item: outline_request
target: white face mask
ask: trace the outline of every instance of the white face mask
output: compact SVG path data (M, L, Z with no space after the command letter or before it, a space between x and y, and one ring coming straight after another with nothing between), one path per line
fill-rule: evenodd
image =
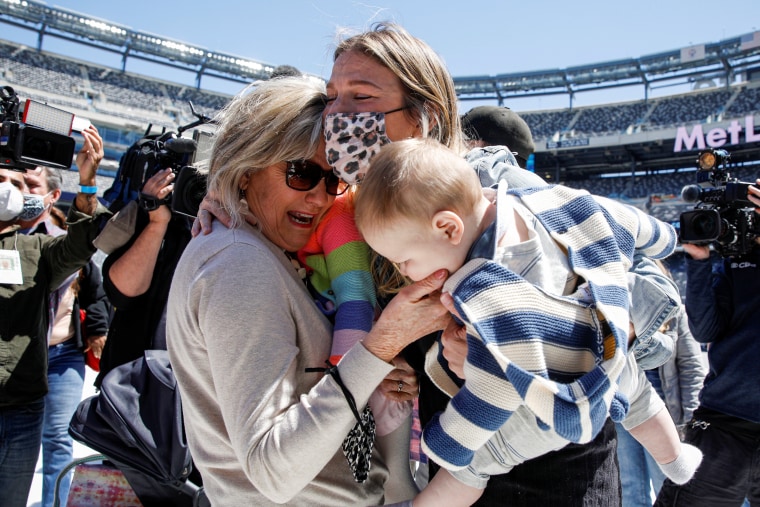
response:
M325 116L325 133L327 162L342 180L350 184L359 184L369 168L370 160L379 150L382 146L391 142L386 134L385 115L406 109L406 106L386 112L344 113L333 113Z
M20 215L24 209L24 197L21 191L8 181L0 182L0 221L7 222L15 220Z
M24 202L23 209L18 218L22 221L29 221L34 220L40 216L47 208L44 199L52 192L48 192L46 195L28 194L23 194Z

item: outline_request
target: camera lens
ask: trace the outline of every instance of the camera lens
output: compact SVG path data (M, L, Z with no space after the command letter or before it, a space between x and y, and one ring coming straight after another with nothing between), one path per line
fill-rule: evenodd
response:
M681 242L690 243L706 243L716 240L720 234L721 230L721 217L718 211L711 209L700 209L682 213L680 219L680 230L679 235Z
M713 238L719 236L719 224L714 219L713 215L709 214L697 214L694 218L691 224L692 229L697 236L707 238Z
M197 215L200 204L206 192L207 179L205 174L200 173L194 168L190 166L184 166L180 171L175 183L173 194L172 207L173 211L187 216L194 217Z

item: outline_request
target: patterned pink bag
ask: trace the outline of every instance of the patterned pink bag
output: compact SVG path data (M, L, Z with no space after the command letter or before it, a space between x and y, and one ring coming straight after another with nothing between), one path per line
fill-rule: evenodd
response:
M103 459L103 456L94 456L73 462L74 471L66 507L142 507L141 503L120 470L108 464L100 462L96 463L89 463L84 461L90 460ZM63 473L67 473L66 469Z

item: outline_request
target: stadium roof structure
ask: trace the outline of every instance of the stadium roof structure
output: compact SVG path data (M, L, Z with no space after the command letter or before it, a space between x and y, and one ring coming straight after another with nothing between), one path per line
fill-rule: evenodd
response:
M537 150L535 156L535 172L550 182L561 182L590 179L610 174L656 174L661 171L684 170L695 170L698 150L687 150L680 152L673 152L673 136L662 135L659 139L634 140L617 143L610 143L607 147L592 146L560 150ZM730 153L731 167L756 167L760 175L760 149L756 143L726 146Z
M497 100L501 106L507 97L524 97L566 94L570 95L570 107L572 107L572 98L576 93L617 87L643 85L645 100L651 86L656 83L672 81L687 82L698 79L724 78L728 83L740 72L760 71L760 44L747 44L746 40L755 34L747 34L718 42L702 44L640 57L565 68L484 76L454 77L454 83L459 100Z
M122 55L122 70L126 69L126 60L131 57L195 72L197 89L201 87L201 78L205 75L246 84L252 80L269 78L275 66L243 57L214 51L192 44L145 32L137 31L129 27L66 9L49 6L43 2L28 0L0 0L0 21L11 25L36 31L38 35L38 50L42 49L43 38L47 35L91 46Z
M617 87L642 85L642 99L647 102L650 88L719 79L731 84L735 77L743 74L747 82L760 79L760 31L716 42L701 44L639 57L572 67L484 76L453 77L458 100L495 100L502 106L505 99L552 95L568 95L569 109L573 109L573 98L578 93ZM269 78L276 66L244 57L213 51L196 45L141 31L116 23L33 0L0 0L0 22L37 32L37 50L41 52L45 36L59 38L121 55L123 72L128 58L135 58L196 73L195 86L199 90L204 76L240 83ZM568 133L558 132L559 141L537 146L535 164L538 172L551 181L588 178L611 172L657 171L663 169L693 168L696 157L695 151L674 152L675 128L651 132L629 133L585 140L585 144L563 137ZM760 150L757 141L732 149L732 162L752 164L760 160Z
M507 97L522 97L569 94L571 108L573 95L580 92L641 84L644 88L644 97L653 83L677 80L685 81L694 78L725 77L730 82L730 76L757 68L760 73L760 44L747 48L743 42L745 35L713 43L707 43L640 57L573 67L483 76L454 77L455 89L460 100L497 100L500 106ZM239 56L213 51L196 45L141 31L116 23L62 8L49 6L42 1L26 0L0 0L0 22L36 31L38 35L38 50L42 49L43 40L46 35L76 42L120 54L122 58L122 71L126 68L127 58L132 57L196 72L196 87L200 88L201 78L205 75L247 84L252 79L267 79L274 69L274 65Z

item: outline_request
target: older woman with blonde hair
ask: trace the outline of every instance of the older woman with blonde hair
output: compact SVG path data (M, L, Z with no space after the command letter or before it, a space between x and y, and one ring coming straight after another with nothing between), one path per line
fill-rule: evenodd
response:
M401 292L366 336L345 354L338 367L322 368L331 351L332 327L317 305L291 260L295 251L302 247L344 186L327 165L321 140L324 99L322 84L306 78L281 78L255 84L235 98L221 114L210 163L209 185L232 218L232 225L215 224L213 232L191 240L177 268L170 293L167 329L168 348L181 392L188 442L212 505L376 505L409 497L407 432L384 436L394 442L370 446L373 461L363 480L355 478L348 460L357 458L342 449L344 439L357 422L357 407L365 407L371 393L395 369L390 361L411 341L445 325L446 313L437 298L444 276L442 272ZM256 217L254 226L244 219L249 214Z

